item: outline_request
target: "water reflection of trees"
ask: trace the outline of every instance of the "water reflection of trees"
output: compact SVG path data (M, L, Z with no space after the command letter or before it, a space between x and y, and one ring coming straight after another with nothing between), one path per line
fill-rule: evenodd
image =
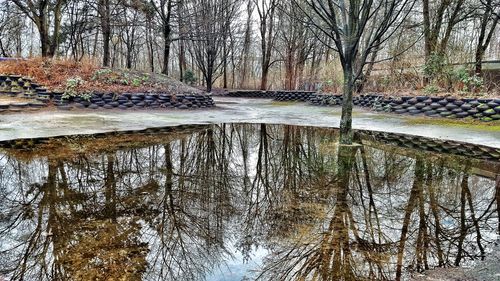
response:
M27 161L16 158L10 150L0 155L0 271L16 280L108 279L147 280L197 280L223 266L237 248L248 260L257 247L266 249L269 253L255 277L272 280L389 280L405 278L409 272L440 266L458 265L469 260L483 258L499 228L495 180L475 175L473 160L407 151L371 142L346 151L335 146L336 133L332 130L272 125L242 125L212 126L176 139L160 137L155 144L119 149L111 147L101 152L52 155Z

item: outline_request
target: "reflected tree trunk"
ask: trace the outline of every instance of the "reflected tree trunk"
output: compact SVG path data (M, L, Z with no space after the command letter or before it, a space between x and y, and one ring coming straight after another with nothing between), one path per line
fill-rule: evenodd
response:
M398 249L397 257L396 280L401 280L402 275L403 261L404 251L406 243L408 236L409 228L411 220L411 216L418 203L418 199L419 193L422 188L422 184L424 179L424 163L423 159L419 156L416 160L415 167L415 173L413 185L410 194L405 210Z
M111 218L112 220L116 222L117 203L116 194L116 184L114 164L115 160L115 155L111 153L106 154L107 162L106 170L105 185L105 197L106 201L105 210L105 217Z
M436 188L434 185L433 168L432 163L428 162L427 169L426 183L428 190L430 203L430 207L434 221L435 228L434 235L434 242L436 246L437 250L438 266L443 266L444 264L443 251L441 245L441 234L442 232L441 227L441 223L438 210L439 206L439 203L436 197Z
M460 234L458 240L457 250L457 254L454 263L455 266L459 266L462 258L463 256L463 245L465 238L467 234L466 215L466 202L467 200L466 195L467 197L466 191L468 183L468 175L464 174L461 184L460 205Z

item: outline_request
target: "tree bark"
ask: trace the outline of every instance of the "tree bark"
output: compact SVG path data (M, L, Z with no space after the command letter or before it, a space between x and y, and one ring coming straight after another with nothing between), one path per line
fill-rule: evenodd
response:
M53 57L56 53L59 45L60 35L61 15L63 7L66 4L67 0L58 0L54 3L49 3L49 1L42 1L34 2L31 0L24 1L18 0L13 0L13 2L21 11L24 14L34 23L38 30L42 56L45 57ZM49 20L53 19L53 29L52 36L50 33Z
M240 79L239 88L244 88L246 85L247 74L248 68L249 55L251 42L252 24L252 13L253 9L252 0L249 0L247 6L247 11L248 15L246 23L244 40L243 45L242 55L241 62L242 60L241 67L241 74Z
M265 6L265 1L262 2L262 7L256 5L259 14L260 22L261 48L262 59L261 60L261 66L262 70L261 77L260 90L267 90L268 85L268 77L270 68L272 51L274 46L274 41L275 37L274 30L274 17L277 4L275 0L271 0L268 4L267 10Z
M170 36L171 32L171 29L169 24L163 23L164 24L163 29L164 45L163 54L162 73L163 74L168 75L168 65L170 54L170 50L171 40Z
M98 13L100 17L100 23L102 32L103 42L103 67L110 67L110 50L111 30L110 0L99 0L98 5Z
M480 33L475 53L475 72L478 76L482 74L482 63L484 54L490 43L497 25L499 21L500 17L494 14L492 10L492 0L487 0L484 6L485 10L481 18L481 24ZM489 31L487 31L488 27L488 23L491 22L491 25ZM492 21L490 20L494 17Z
M352 144L353 139L352 122L353 93L354 91L354 75L351 62L346 62L343 72L344 80L343 90L342 111L341 119L340 124L340 144Z

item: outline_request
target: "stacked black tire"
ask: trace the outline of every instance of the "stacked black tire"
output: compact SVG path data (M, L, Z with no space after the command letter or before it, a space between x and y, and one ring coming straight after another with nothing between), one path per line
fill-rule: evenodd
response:
M500 120L500 99L481 99L467 98L459 99L455 98L433 97L424 96L410 97L410 96L398 98L390 97L374 94L362 95L353 97L353 104L358 106L370 108L377 111L393 112L398 114L423 115L433 117L460 118L472 118L484 121ZM309 98L310 104L321 106L337 106L342 104L342 95L320 94L315 94Z
M72 98L64 98L62 92L48 92L47 89L35 83L29 78L13 75L0 75L0 95L30 99L25 102L18 102L7 104L0 104L0 112L11 111L20 111L26 109L38 109L46 106L52 103L62 110L70 110L74 108L103 109L139 109L143 108L158 109L174 108L181 109L192 109L213 107L215 105L211 95L196 93L184 93L180 94L162 93L126 93L122 94L106 93L92 93L88 99L78 97Z
M311 105L322 106L337 106L342 104L342 95L326 94L314 94L309 98L309 102Z
M353 96L353 104L357 106L368 107L378 111L389 111L389 104L393 102L395 99L391 97L388 98L381 95L373 94L366 94L366 95ZM343 99L342 95L334 94L316 94L310 97L309 102L311 105L326 106L338 106L342 104Z
M231 91L225 95L223 95L229 97L248 98L262 98L271 99L275 97L275 92L273 91L250 90L249 90L239 90L235 91Z
M85 99L77 97L68 100L62 99L62 95L54 95L54 102L59 109L64 110L69 110L73 108L86 109L119 109L123 110L132 109L193 109L213 107L215 105L211 96L206 94L190 93L177 94L165 93L126 93L122 94L104 93L93 93L89 99Z
M49 100L50 100L50 96L46 88L42 87L36 83L35 83L29 78L23 77L16 75L0 75L0 95L5 95L17 98L25 98L27 102L13 102L9 104L0 104L0 113L8 111L15 112L25 110L37 110L43 107L46 107Z
M500 99L481 99L465 98L461 99L436 97L422 97L404 97L390 104L392 111L398 114L407 114L416 115L421 114L432 117L461 118L472 118L484 121L500 120Z
M276 92L274 100L277 101L290 101L305 102L309 101L311 97L313 97L316 93L313 91L276 91Z
M395 99L391 97L386 97L381 95L373 94L369 94L365 95L362 95L353 97L353 104L359 106L363 107L367 107L377 111L389 111L390 107L389 106Z
M0 75L0 94L7 95L12 97L25 98L36 98L40 94L47 94L47 89L35 83L29 78L24 77L16 75Z

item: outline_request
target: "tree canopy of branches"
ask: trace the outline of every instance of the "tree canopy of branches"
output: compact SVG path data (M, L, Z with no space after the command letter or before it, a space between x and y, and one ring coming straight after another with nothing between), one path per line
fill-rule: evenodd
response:
M313 90L336 93L342 92L344 96L342 127L346 133L351 126L351 99L353 92L396 90L421 90L431 86L452 91L462 91L462 81L457 81L455 90L450 88L449 77L455 77L442 67L460 63L468 76L488 77L491 68L483 70L483 61L500 60L499 0L226 0L12 0L0 0L0 55L7 57L32 57L36 56L66 58L78 61L89 60L104 67L123 68L161 73L212 91L218 88ZM494 82L485 83L481 90L496 91L499 87ZM349 143L350 134L344 134L343 142ZM439 72L443 74L444 79L439 78Z
M42 56L49 56L51 57L55 55L60 42L60 33L62 14L63 9L68 1L66 0L57 0L53 1L49 0L13 0L13 2L20 10L20 11L34 23L38 29Z
M195 60L196 64L203 74L208 92L212 91L212 85L219 75L218 71L221 67L223 62L220 58L228 55L227 48L227 41L231 28L231 24L237 13L237 1L233 0L192 0L187 8L190 18L189 22L188 35L190 39L191 46L190 50Z

